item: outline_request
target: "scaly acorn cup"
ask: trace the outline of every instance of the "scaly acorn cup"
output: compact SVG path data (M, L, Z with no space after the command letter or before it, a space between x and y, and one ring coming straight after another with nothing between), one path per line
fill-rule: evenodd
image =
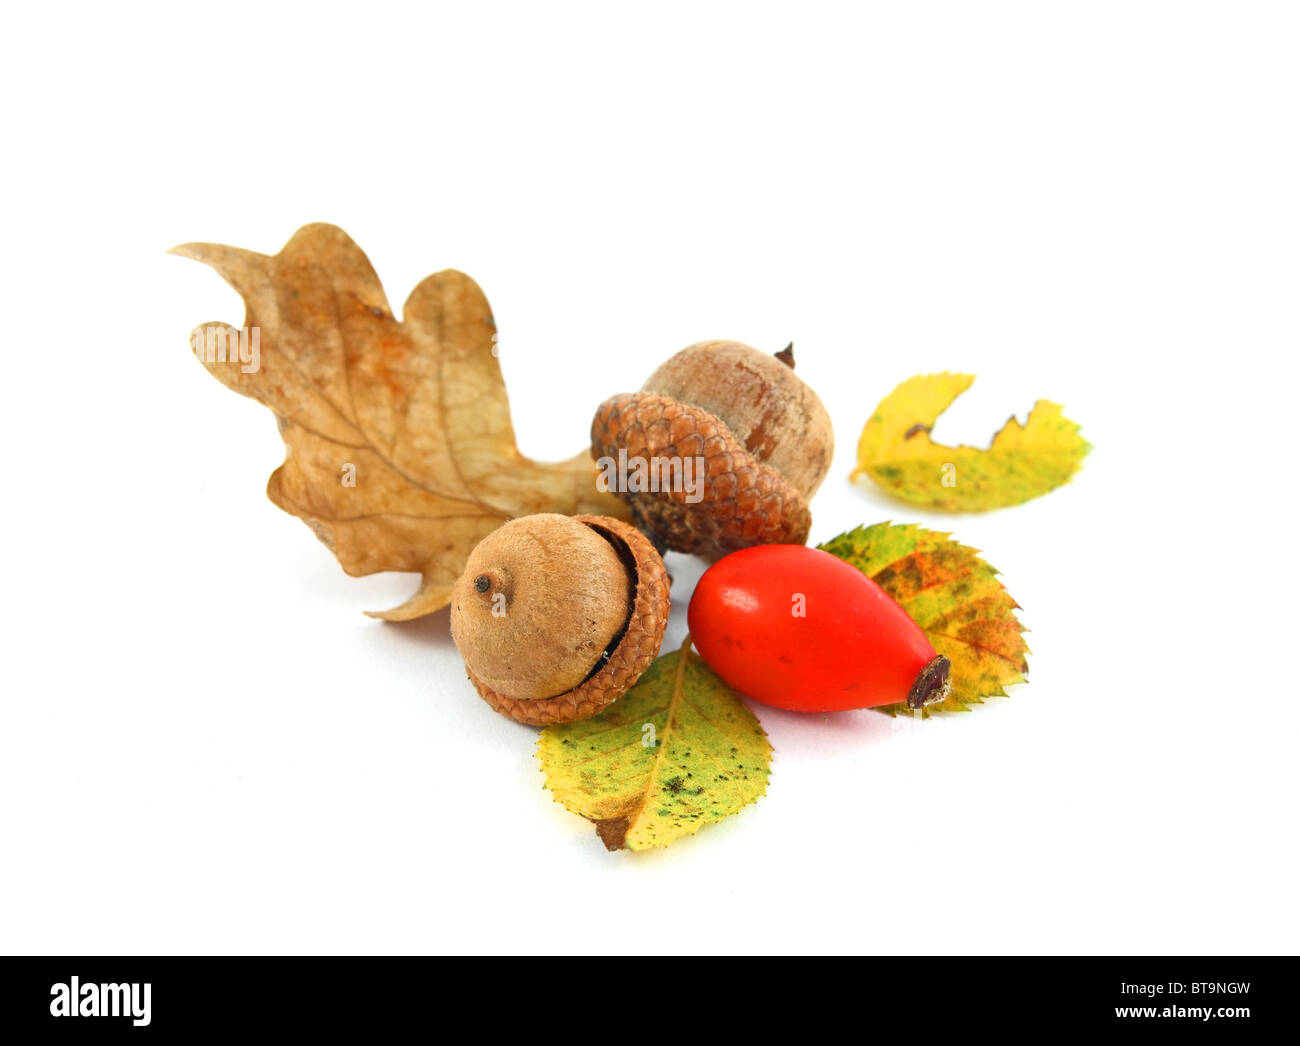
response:
M632 686L658 654L669 614L669 580L660 556L643 533L611 517L539 514L512 519L475 546L451 596L451 631L473 686L493 709L517 721L537 726L591 718Z
M602 403L592 423L592 453L597 462L626 463L647 462L651 475L673 462L692 483L621 484L615 492L628 504L637 523L660 547L715 558L745 547L770 543L805 543L811 523L809 501L827 474L834 451L831 419L814 391L795 375L792 346L772 356L735 341L705 341L690 346L670 358L651 375L640 392L615 396Z

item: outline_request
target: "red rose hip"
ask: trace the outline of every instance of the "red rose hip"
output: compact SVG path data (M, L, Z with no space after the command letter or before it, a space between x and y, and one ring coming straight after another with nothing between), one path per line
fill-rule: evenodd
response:
M761 545L734 552L707 569L697 586L688 610L689 631L701 656L733 688L764 703L796 711L829 712L905 702L914 709L943 700L948 691L949 660L936 652L923 631L883 589L858 569L825 551L798 545Z

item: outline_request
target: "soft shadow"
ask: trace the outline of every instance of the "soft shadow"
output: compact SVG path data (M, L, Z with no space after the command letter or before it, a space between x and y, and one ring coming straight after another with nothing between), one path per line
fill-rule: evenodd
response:
M438 611L410 621L394 622L378 622L382 627L389 630L403 641L426 647L449 649L454 647L450 631L450 607L445 607Z
M867 709L825 713L808 713L791 711L770 706L745 698L747 704L759 719L773 745L778 748L784 743L793 747L811 743L818 744L847 742L855 748L873 746L886 740L900 731L900 721L885 714Z
M908 513L914 516L920 513L930 513L943 518L959 518L973 513L952 511L926 506L920 506L889 494L866 476L856 480L849 480L847 485L858 497L881 513L879 518L889 520L896 519L901 514L908 518Z

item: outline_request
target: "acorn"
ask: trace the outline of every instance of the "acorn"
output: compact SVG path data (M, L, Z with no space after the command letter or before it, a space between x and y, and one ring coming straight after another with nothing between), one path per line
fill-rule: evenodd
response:
M451 594L451 631L472 684L491 707L517 721L538 726L590 718L630 688L653 661L661 645L669 614L669 580L661 557L646 536L620 520L602 516L541 514L515 518L486 537L474 548Z
M834 445L831 419L817 394L794 373L793 346L771 356L740 342L715 340L693 344L670 358L651 375L640 392L613 396L600 405L592 424L592 456L619 482L601 482L628 503L636 524L662 548L716 558L745 547L773 543L806 544L811 521L809 502L829 471Z

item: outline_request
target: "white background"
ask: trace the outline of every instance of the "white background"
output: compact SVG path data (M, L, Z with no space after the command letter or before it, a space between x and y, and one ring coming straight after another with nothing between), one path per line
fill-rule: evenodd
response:
M5 109L3 714L0 731L0 949L16 952L860 951L869 952L1294 952L1297 947L1294 408L1300 266L1300 24L1282 4L410 4L66 6L9 11L0 66ZM163 251L192 239L276 252L298 225L339 223L367 250L396 307L426 273L456 266L478 279L494 304L520 445L539 459L577 452L599 400L636 387L661 359L696 339L730 336L772 351L794 340L801 375L821 392L837 424L838 457L814 508L814 540L888 517L950 530L1000 568L1032 634L1031 683L971 714L917 725L862 711L825 720L756 707L776 749L769 795L739 816L661 852L606 854L589 826L550 801L533 755L535 732L491 713L466 683L442 614L397 627L362 617L412 592L410 576L348 579L302 524L274 509L262 492L283 451L268 411L219 387L188 354L188 332L202 321L242 322L242 303L211 271ZM1042 396L1062 402L1096 448L1076 483L1022 507L969 517L924 513L847 482L859 429L878 400L905 376L948 367L980 376L934 431L939 440L979 442ZM698 563L675 556L675 645Z

